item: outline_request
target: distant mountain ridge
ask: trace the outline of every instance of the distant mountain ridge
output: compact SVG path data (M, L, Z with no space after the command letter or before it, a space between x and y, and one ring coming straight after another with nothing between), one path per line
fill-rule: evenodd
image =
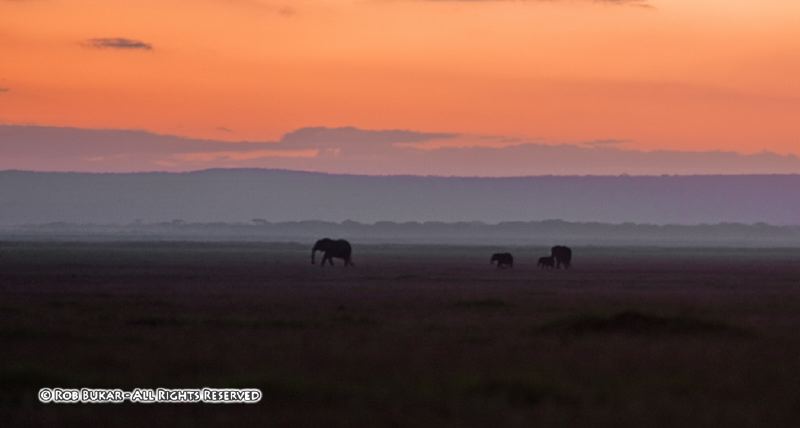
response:
M380 221L480 221L489 223L557 219L574 222L673 224L730 223L765 223L777 225L800 225L800 175L616 176L544 176L497 178L467 177L342 175L270 169L214 169L182 173L75 173L0 171L0 225L40 224L53 222L109 224L150 223L178 220L189 222L242 222L257 219L273 222L310 220L375 222Z

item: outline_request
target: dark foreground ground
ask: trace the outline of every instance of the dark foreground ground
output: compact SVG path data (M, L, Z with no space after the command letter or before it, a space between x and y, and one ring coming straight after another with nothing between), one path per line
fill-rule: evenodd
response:
M281 426L406 426L779 427L800 426L800 250L576 248L573 271L538 272L533 258L547 252L540 248L514 248L518 267L500 271L488 265L489 254L499 248L356 246L354 269L311 267L307 246L270 244L92 243L4 243L0 250L0 426L201 426L215 424ZM265 398L256 405L183 404L41 405L35 395L42 386L145 387L259 387Z

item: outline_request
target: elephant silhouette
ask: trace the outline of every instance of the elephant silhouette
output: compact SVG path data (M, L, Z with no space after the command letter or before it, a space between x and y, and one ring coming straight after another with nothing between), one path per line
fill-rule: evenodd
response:
M543 256L545 257L540 257L538 260L538 266L542 269L552 269L555 265L555 258L552 256Z
M328 238L324 238L317 241L312 248L311 257L311 263L315 264L315 255L317 251L323 252L323 257L321 263L321 267L324 267L327 261L333 267L333 258L343 259L346 266L355 266L351 259L352 249L350 243L345 240L333 240Z
M555 260L557 269L560 269L563 264L565 269L569 269L571 266L572 256L572 252L571 248L564 246L559 245L551 248L551 255Z
M496 253L491 256L490 265L496 263L498 268L511 267L513 268L513 264L514 262L512 254L508 253Z

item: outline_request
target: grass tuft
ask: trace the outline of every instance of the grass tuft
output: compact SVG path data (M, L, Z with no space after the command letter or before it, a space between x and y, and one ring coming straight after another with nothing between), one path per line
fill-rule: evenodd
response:
M679 316L673 317L661 316L632 311L624 311L609 316L587 315L559 320L546 324L540 328L541 331L572 335L603 334L619 334L653 336L670 335L745 335L744 329L719 322Z
M510 306L504 301L499 299L487 298L488 299L466 300L462 300L455 303L455 306L465 308L502 308Z
M515 407L530 407L537 406L545 402L550 402L560 404L571 404L577 400L552 385L527 379L492 378L494 379L484 379L472 382L464 388L468 396L479 397L483 399L500 399Z

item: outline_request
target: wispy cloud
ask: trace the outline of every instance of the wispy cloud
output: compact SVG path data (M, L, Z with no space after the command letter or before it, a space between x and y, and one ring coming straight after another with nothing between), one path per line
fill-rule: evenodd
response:
M339 127L335 128L325 127L305 127L285 134L278 142L295 147L307 147L328 148L333 147L342 149L349 148L354 148L362 150L367 150L378 147L385 148L396 144L407 143L415 143L456 138L460 134L450 133L436 133L405 130L371 130L352 127Z
M630 141L621 139L598 139L596 140L592 140L584 142L582 144L589 147L608 147L615 146L615 147L630 143Z
M138 40L118 37L116 38L95 38L89 39L84 42L84 45L88 47L100 49L136 50L152 50L153 46L151 44Z
M294 8L290 6L284 6L277 9L277 13L282 16L286 17L290 17L296 15L298 11Z
M257 11L266 12L286 18L292 17L298 14L297 3L302 4L302 2L296 1L260 0L217 0L229 6L234 6L251 8L251 11Z
M224 162L234 162L258 160L273 158L313 158L319 155L319 150L309 149L304 150L263 150L241 151L196 152L174 155L171 160L175 160L193 163Z
M449 2L454 3L459 2L464 3L509 2L545 2L549 3L558 2L566 3L573 2L586 2L607 4L614 5L626 5L645 6L651 3L647 0L413 0L413 1L436 2Z
M10 89L5 87L0 87L0 93L5 93L10 91Z
M407 1L412 1L434 3L456 3L469 4L492 3L577 3L592 3L600 5L637 7L647 9L656 9L649 0L404 0Z

